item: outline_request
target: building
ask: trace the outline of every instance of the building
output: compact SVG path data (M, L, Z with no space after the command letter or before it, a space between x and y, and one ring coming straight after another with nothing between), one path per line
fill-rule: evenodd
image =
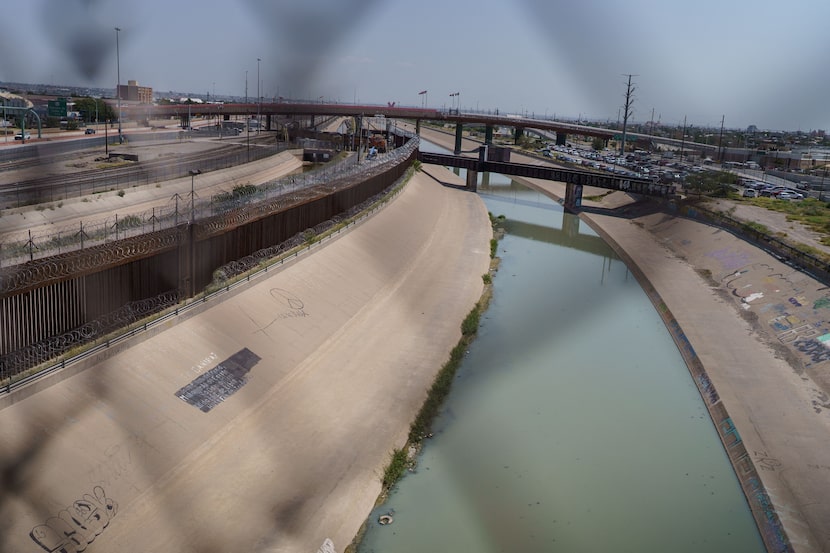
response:
M119 97L123 100L128 101L149 104L153 102L153 91L151 87L139 86L136 80L129 80L127 85L119 85L117 97Z

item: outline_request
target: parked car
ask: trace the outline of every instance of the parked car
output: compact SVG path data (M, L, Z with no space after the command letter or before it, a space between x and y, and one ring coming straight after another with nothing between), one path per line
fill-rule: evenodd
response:
M799 200L803 199L803 195L794 191L783 191L778 193L775 197L779 199L786 200Z
M25 135L22 133L17 133L14 137L15 140L27 140L31 139L31 135L29 133L25 133Z
M810 183L805 181L800 181L796 186L797 189L802 190L808 190L811 188Z
M743 197L754 198L758 197L759 195L758 191L753 188L746 188L743 193Z

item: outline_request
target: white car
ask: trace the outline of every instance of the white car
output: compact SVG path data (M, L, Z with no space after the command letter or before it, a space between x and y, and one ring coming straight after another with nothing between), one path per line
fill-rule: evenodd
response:
M31 135L29 133L25 133L25 135L22 133L17 133L14 137L15 140L27 140L31 139Z

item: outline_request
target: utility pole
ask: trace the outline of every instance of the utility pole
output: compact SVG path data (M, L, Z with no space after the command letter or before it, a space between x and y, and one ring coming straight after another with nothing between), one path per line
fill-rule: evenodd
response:
M724 158L722 147L722 142L724 126L725 116L723 114L722 118L719 136L718 145L718 159L721 164L723 163L723 156Z
M680 161L682 164L685 142L686 128L687 122L686 117L684 114L684 119L681 143L680 157Z
M652 111L651 118L649 126L650 128L650 133L653 137L654 133L654 119L655 109L653 106Z
M627 131L627 122L632 113L631 107L634 99L633 94L637 87L632 86L632 78L638 75L627 74L627 86L625 96L625 102L623 108L623 131L620 152L621 156L625 157L625 147Z
M260 66L261 58L257 58L257 135L259 134L261 125L260 120L261 99L260 84Z
M120 61L119 38L120 28L115 27L116 35L117 66L117 101L119 114L118 115L118 127L119 143L123 143L122 130L122 120L121 101L120 78Z

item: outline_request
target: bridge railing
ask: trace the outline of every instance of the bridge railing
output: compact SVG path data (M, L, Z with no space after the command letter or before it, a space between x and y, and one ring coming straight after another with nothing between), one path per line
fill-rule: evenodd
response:
M0 243L0 277L2 269L64 253L174 227L182 223L216 216L247 205L273 199L286 194L295 196L304 189L318 186L336 178L352 176L389 164L395 164L407 157L418 147L419 139L410 133L410 140L400 148L376 155L373 159L358 159L351 157L303 174L287 176L258 185L239 186L230 191L205 198L175 195L164 205L139 212L117 213L107 218L83 221L75 225L67 225L46 233L29 233L26 237Z

